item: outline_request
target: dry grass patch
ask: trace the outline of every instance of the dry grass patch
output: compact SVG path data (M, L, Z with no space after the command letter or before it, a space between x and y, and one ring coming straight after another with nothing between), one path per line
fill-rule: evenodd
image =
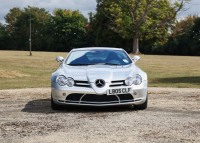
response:
M28 74L21 73L17 71L10 71L4 70L0 70L0 78L19 78L26 77L30 77L30 75Z

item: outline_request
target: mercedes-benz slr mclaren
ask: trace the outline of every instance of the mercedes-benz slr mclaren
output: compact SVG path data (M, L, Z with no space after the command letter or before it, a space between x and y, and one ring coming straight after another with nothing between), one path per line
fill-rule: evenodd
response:
M71 50L66 58L60 57L55 58L60 64L59 68L52 74L51 81L51 107L55 110L60 109L64 105L94 106L106 106L129 105L133 106L137 109L146 109L148 101L147 86L148 85L147 74L134 64L141 58L139 56L135 56L131 59L125 50L117 48L107 48L95 47L93 48L80 48Z

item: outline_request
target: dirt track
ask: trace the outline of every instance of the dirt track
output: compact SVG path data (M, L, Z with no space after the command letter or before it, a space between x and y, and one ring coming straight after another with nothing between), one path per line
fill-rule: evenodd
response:
M50 107L50 89L44 88L46 89L31 89L9 90L0 90L0 143L10 143L14 142L23 143L52 143L56 142L61 143L67 142L71 143L75 142L79 143L86 142L106 143L125 142L160 142L164 143L195 142L195 143L200 142L200 89L151 88L149 90L149 106L147 110L139 111L125 107L99 108L82 108L75 107L67 108L61 111L52 111Z

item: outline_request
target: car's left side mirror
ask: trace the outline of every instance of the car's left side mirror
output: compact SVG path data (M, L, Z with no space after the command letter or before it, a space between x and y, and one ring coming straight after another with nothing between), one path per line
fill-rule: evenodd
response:
M140 56L133 56L132 60L135 64L139 59L140 61Z
M62 63L64 60L64 58L60 56L59 55L56 59L56 61Z

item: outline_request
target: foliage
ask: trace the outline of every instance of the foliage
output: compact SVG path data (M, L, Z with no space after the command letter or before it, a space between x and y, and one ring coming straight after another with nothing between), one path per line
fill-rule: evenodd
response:
M181 2L175 1L174 5L167 0L117 0L119 1L113 0L97 0L97 1L99 5L103 5L105 13L104 13L110 20L109 28L118 33L124 38L129 39L133 39L133 53L137 52L139 47L138 43L138 39L147 40L152 39L154 38L159 40L154 44L160 44L159 41L165 41L166 37L168 34L168 28L174 23L176 16L177 12L181 10L183 5L183 0Z
M103 9L102 5L97 5L97 12L96 14L92 13L91 12L89 16L90 22L87 27L87 37L86 37L88 42L88 46L106 47L123 47L125 50L130 51L129 48L130 47L128 44L127 40L121 38L121 36L117 33L108 28L107 26L109 23L109 19L103 15Z
M172 30L172 33L169 39L167 44L166 44L160 48L157 48L156 51L151 51L151 52L160 54L164 54L183 55L200 55L200 18L196 16L188 16L188 17L182 20L177 22L175 26Z
M32 27L32 34L31 32L34 50L38 50L42 49L45 45L45 28L50 18L50 14L44 9L42 8L32 7L28 6L30 7L25 8L22 10L18 8L14 8L10 10L10 11L5 17L5 19L7 23L7 31L10 36L11 40L13 45L12 44L13 49L26 50L27 50L29 46L30 30L30 21L31 19Z
M53 44L57 51L68 51L73 48L76 47L80 47L85 44L83 43L85 42L84 38L86 31L85 26L86 28L87 20L79 11L75 11L59 9L55 9L54 11L54 15L53 15L51 20L50 27L48 27L52 30L48 32L50 32L53 39Z
M190 31L192 27L194 24L194 22L197 17L198 16L190 16L186 17L186 18L176 22L175 26L172 28L172 32L171 36L174 37L180 36L185 34L186 33L190 33Z
M6 28L11 40L12 46L11 44L12 49L25 50L29 50L30 28L30 19L31 21L31 29L32 49L36 51L40 50L47 51L69 51L73 47L82 46L85 42L84 38L86 30L85 27L88 20L78 11L76 11L57 9L54 10L54 15L50 15L46 10L42 8L32 7L28 7L23 9L15 8L11 9L9 13L5 17L7 24Z
M190 37L191 41L190 45L191 49L190 53L196 55L200 55L200 17L199 17L197 18L196 18L194 22L194 26L191 28Z
M22 10L19 8L15 7L9 10L11 11L5 16L5 20L8 25L7 26L7 30L9 33L13 33L15 29L15 25L17 21L19 16L22 14Z
M32 24L31 28L32 48L33 51L68 51L75 47L89 47L93 46L106 47L119 47L124 49L129 52L133 51L133 47L139 48L139 41L140 43L140 52L146 54L161 54L184 55L200 55L200 17L196 16L190 16L184 19L177 21L175 19L177 12L183 8L184 2L190 0L173 0L174 4L167 0L117 0L119 1L111 0L97 0L97 9L96 13L89 13L89 23L87 20L79 11L75 11L63 9L55 9L53 14L51 14L43 8L31 7L29 6L22 9L16 7L11 9L5 17L6 24L4 25L0 23L0 50L29 50L30 26L30 20Z
M5 47L9 45L9 40L10 40L8 35L6 31L6 26L0 23L0 47Z

